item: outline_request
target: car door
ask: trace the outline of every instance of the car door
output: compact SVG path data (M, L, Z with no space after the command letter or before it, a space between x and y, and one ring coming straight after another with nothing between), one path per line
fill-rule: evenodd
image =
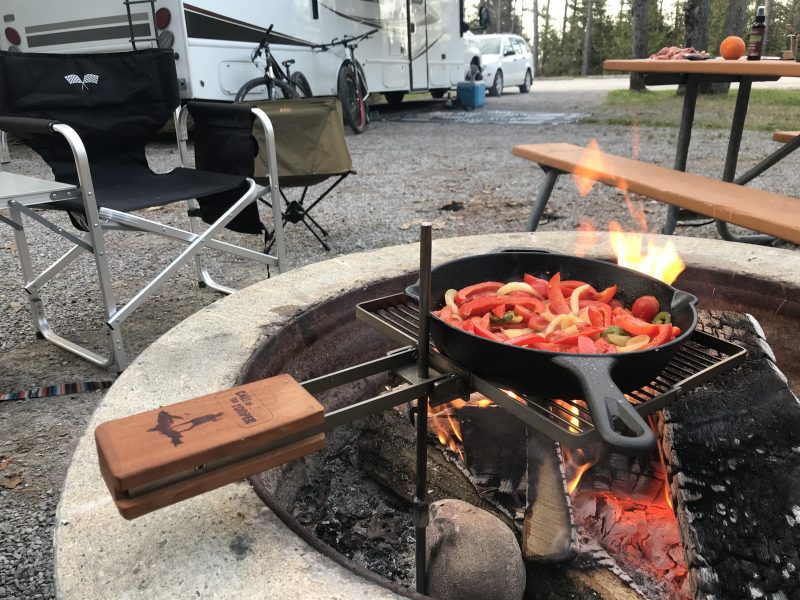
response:
M501 38L501 63L504 76L504 86L517 85L519 76L516 72L518 66L516 60L516 51L512 43L511 38L505 36Z
M528 67L528 58L529 54L523 41L517 38L511 38L512 46L514 47L515 53L514 57L515 61L514 66L515 77L514 84L522 84L524 81L525 74Z

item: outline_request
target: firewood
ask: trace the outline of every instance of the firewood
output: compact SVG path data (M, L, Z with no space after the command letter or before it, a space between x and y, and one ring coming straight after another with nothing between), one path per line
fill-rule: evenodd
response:
M800 598L800 431L800 404L780 372L759 325L748 315L711 311L703 321L704 329L747 347L749 354L743 366L683 396L664 411L661 423L664 451L688 562L690 581L695 598L741 597L744 590L751 596Z
M360 421L361 434L357 443L359 466L377 481L408 502L413 499L415 488L415 431L411 423L398 411L390 410ZM428 485L430 502L447 498L459 499L472 504L495 515L510 527L515 535L519 536L519 529L511 515L499 505L488 501L480 495L466 473L444 457L443 452L430 445L427 450L428 460Z

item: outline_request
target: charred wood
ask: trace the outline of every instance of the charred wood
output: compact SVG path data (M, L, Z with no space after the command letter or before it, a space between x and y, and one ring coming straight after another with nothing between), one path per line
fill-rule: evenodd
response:
M362 430L357 444L359 466L374 479L408 502L414 497L416 477L415 470L415 431L409 420L398 411L390 410L359 422ZM472 504L497 516L519 537L519 527L510 513L497 502L492 502L480 494L466 472L462 471L453 461L448 460L440 449L429 446L427 450L428 460L428 485L430 502L448 498L459 499Z
M741 367L683 396L664 411L661 420L663 450L685 548L692 590L696 598L780 597L800 598L800 404L789 388L758 323L748 315L713 311L703 316L702 325L705 330L746 347L749 355Z

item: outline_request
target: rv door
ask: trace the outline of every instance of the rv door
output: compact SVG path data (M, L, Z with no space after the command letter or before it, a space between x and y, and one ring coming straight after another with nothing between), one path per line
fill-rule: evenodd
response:
M407 0L407 7L409 40L409 57L411 76L411 89L428 89L428 55L427 0Z

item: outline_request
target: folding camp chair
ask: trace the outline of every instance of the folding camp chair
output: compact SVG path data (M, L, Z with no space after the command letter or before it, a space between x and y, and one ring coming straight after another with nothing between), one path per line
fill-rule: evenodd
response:
M336 97L320 97L263 102L250 105L261 109L268 115L275 133L280 191L284 201L283 224L302 222L327 251L331 249L323 238L329 234L311 215L311 211L338 186L345 177L353 173L351 157L345 142L341 104ZM269 181L266 158L270 154L260 151L255 162L255 182L265 184ZM322 183L329 179L333 180L325 188L316 188L318 195L307 202L309 189ZM298 199L290 200L283 191L287 188L302 188ZM264 149L264 136L256 129L255 134L260 149Z
M269 255L215 239L224 227L248 233L264 232L255 199L265 193L248 176L256 149L252 133L254 120L258 120L267 141L267 160L272 186L270 193L276 206L280 200L272 127L262 111L239 105L191 102L181 109L173 51L152 49L118 53L59 55L0 51L0 130L9 132L33 148L52 168L56 181L77 186L52 196L53 202L35 204L37 209L67 211L74 226L85 233L76 235L51 222L22 199L6 201L11 219L2 219L13 226L36 334L95 364L125 369L127 358L120 328L124 321L180 267L194 259L199 283L227 294L234 290L211 280L204 263L203 248L225 252L282 270L284 258L283 230L280 210L274 209L276 256ZM55 333L48 322L39 290L84 251L93 254L111 349L106 357ZM119 306L113 288L105 233L110 230L147 232L187 244L183 251L127 302ZM34 271L24 229L23 216L41 223L73 244L72 248L38 275ZM144 144L174 117L184 166L165 174L155 174L148 168ZM133 212L185 200L189 203L189 231L153 221ZM185 124L189 112L194 120L196 169L187 168ZM202 230L201 219L209 225Z

